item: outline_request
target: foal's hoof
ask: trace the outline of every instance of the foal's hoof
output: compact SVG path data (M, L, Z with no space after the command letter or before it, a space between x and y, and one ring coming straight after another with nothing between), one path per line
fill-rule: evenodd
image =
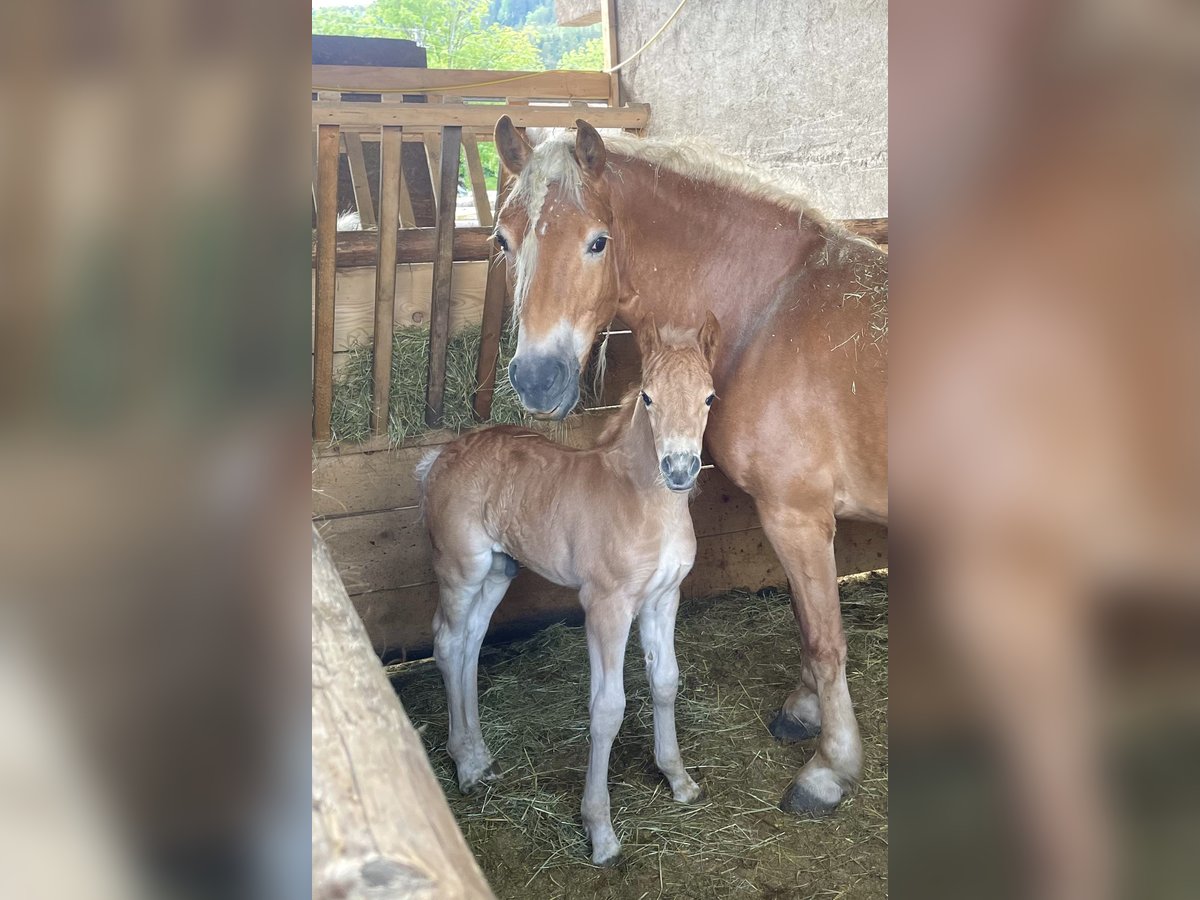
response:
M595 856L592 857L592 865L599 865L601 869L616 869L622 860L620 857L620 847L617 847L617 850L597 860Z
M771 734L777 739L784 742L795 742L806 741L819 735L821 731L821 726L807 723L788 714L783 710L779 710L768 727Z
M703 788L694 782L676 791L673 789L673 796L675 801L683 805L693 805L703 802L706 798L706 794Z
M804 786L793 782L784 793L780 805L780 809L787 813L800 816L823 817L832 814L839 804L840 800L828 801L817 796Z
M486 784L499 780L501 776L501 771L497 762L493 761L480 775L460 781L460 790L465 795L469 795L473 793L480 787Z

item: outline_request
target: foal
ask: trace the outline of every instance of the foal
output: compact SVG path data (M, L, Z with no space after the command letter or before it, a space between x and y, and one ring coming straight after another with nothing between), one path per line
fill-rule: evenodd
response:
M515 559L554 583L579 589L584 610L591 672L591 750L581 811L597 865L615 862L621 848L611 822L607 774L610 751L624 714L623 660L632 619L637 615L653 702L656 763L669 782L677 802L694 802L702 793L681 762L673 716L679 676L672 638L682 581L692 567L697 547L687 502L700 468L701 441L714 395L710 372L720 330L711 312L699 333L660 331L651 325L641 334L642 386L629 392L593 450L572 450L518 427L499 426L470 433L428 454L418 467L440 589L439 606L434 619L435 657L448 692L450 731L448 745L464 793L499 774L482 737L478 716L477 661L488 623L517 570Z

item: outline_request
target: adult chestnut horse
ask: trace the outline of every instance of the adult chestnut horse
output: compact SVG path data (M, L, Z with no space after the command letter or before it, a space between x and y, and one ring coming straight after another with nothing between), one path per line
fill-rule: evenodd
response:
M782 808L799 814L832 811L861 772L862 748L845 674L846 655L833 549L837 517L887 522L887 256L873 244L853 236L814 211L804 200L733 159L686 144L618 138L606 142L586 123L533 149L505 116L496 127L496 148L517 181L497 221L496 238L514 272L519 338L509 377L525 408L534 414L561 419L578 402L580 373L598 332L618 315L637 333L648 324L699 329L709 308L721 321L723 337L712 374L717 394L705 441L717 465L755 501L764 529L787 572L806 653L799 681L770 727L774 736L795 741L819 734L818 748L783 796Z

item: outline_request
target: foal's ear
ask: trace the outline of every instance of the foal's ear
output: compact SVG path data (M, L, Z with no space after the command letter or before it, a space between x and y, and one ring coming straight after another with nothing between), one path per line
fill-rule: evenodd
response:
M711 310L708 310L704 324L701 328L698 335L698 343L710 369L713 367L720 336L720 327L719 322Z
M643 363L654 352L662 346L661 337L657 326L652 318L637 332L637 341Z
M505 115L498 120L495 130L495 142L498 153L505 167L515 175L519 175L526 165L532 152L532 147L522 134L517 130L509 116Z
M597 177L603 173L606 162L606 151L603 140L595 128L580 118L576 123L577 132L574 152L575 158L581 168L586 174Z

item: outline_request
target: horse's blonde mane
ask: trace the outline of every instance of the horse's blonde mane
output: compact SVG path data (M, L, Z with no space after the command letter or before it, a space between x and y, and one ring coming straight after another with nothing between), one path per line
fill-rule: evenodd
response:
M845 231L815 208L796 184L752 166L702 140L691 138L670 140L617 135L603 137L608 153L643 161L658 169L664 169L692 180L705 182L782 206L821 230ZM581 172L574 158L575 135L572 130L551 135L536 146L508 201L526 206L531 222L539 216L549 185L558 184L565 190L567 198L579 206L584 185Z

